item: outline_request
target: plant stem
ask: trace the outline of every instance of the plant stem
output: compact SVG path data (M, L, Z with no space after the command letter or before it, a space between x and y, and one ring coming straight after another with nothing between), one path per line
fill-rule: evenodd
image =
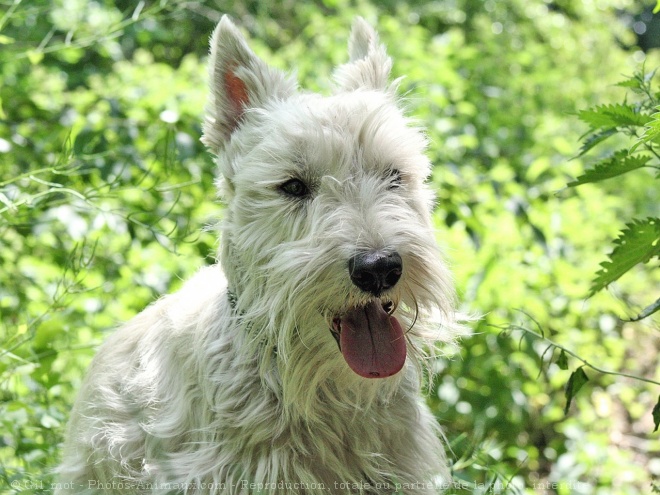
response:
M590 363L590 362L576 354L576 353L544 336L524 327L516 325L509 325L509 329L519 330L531 335L541 340L573 357L581 362L590 369L602 374L623 377L660 386L660 382L651 379L630 374L603 369Z

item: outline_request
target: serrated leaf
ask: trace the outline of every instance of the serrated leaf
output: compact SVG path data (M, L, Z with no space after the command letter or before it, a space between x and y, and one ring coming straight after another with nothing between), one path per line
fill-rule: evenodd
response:
M567 370L568 368L568 359L566 353L562 349L556 361L556 363L561 370Z
M643 126L651 121L651 116L647 114L639 112L639 109L633 106L624 104L616 104L612 105L609 105L607 112L619 126Z
M644 220L634 220L626 226L614 243L614 249L609 256L610 260L600 263L601 269L597 273L590 290L590 295L594 294L619 278L637 264L647 262L653 257L660 257L660 218L648 218Z
M647 73L645 73L642 71L637 72L632 76L614 85L621 87L629 88L638 93L646 93L648 83L652 80L656 73L657 69Z
M616 125L613 121L610 116L605 113L601 110L601 105L592 109L579 111L577 115L579 119L586 123L595 129L616 127Z
M619 82L614 85L616 86L635 89L640 89L642 86L640 80L636 77L632 77L625 80Z
M587 376L581 367L573 372L568 380L565 392L566 404L564 414L567 414L571 403L573 399L582 387L588 380Z
M632 149L633 152L640 144L644 143L648 143L652 141L656 141L660 135L660 112L656 112L650 116L650 120L646 123L644 132L637 142L635 144Z
M581 184L599 182L643 167L651 160L651 156L639 155L629 155L626 150L616 152L613 157L599 162L592 168L588 170L582 175L575 180L567 184L567 187L575 187Z
M658 431L658 429L660 425L660 397L659 395L658 401L654 407L652 411L652 415L655 427L653 431L654 432Z
M600 143L602 142L611 136L617 133L616 128L610 128L602 131L593 133L588 135L584 140L579 152L578 157L583 155Z
M611 104L607 105L599 105L588 110L578 111L578 118L590 125L594 129L624 126L643 126L650 122L652 117L646 114L639 113L638 109L633 106L625 104Z

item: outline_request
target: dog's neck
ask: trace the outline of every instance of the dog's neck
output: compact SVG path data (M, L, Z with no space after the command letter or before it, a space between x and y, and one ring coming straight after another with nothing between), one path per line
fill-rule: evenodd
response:
M219 262L228 284L227 294L231 307L234 311L238 308L241 295L245 293L246 287L249 283L246 274L250 272L245 267L245 262L241 257L240 251L236 250L230 236L224 234L221 241L221 247L218 254ZM231 222L231 213L227 211L227 216L223 221L227 223Z

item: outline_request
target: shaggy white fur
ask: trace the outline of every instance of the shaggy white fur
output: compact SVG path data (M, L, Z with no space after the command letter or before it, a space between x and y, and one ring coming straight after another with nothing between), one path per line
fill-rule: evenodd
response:
M391 62L373 29L361 18L355 21L349 44L350 61L337 69L335 94L326 96L301 92L291 78L258 60L228 17L223 17L211 38L210 95L202 140L218 158L221 194L226 203L220 264L203 269L177 293L160 299L113 335L102 347L93 362L72 413L58 482L59 492L94 493L371 493L438 493L437 483L449 481L439 426L419 393L422 371L438 341L450 343L461 330L455 319L453 285L436 247L430 214L434 197L424 182L430 171L424 135L401 113L394 84L388 84Z

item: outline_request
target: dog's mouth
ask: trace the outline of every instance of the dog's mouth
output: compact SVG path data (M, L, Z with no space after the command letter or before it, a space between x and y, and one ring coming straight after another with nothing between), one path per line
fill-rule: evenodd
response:
M343 356L350 368L359 375L366 378L383 378L391 376L399 372L405 363L406 355L406 346L404 332L397 318L392 315L396 307L392 302L383 302L376 300L364 306L353 308L332 320L331 333L336 340Z

